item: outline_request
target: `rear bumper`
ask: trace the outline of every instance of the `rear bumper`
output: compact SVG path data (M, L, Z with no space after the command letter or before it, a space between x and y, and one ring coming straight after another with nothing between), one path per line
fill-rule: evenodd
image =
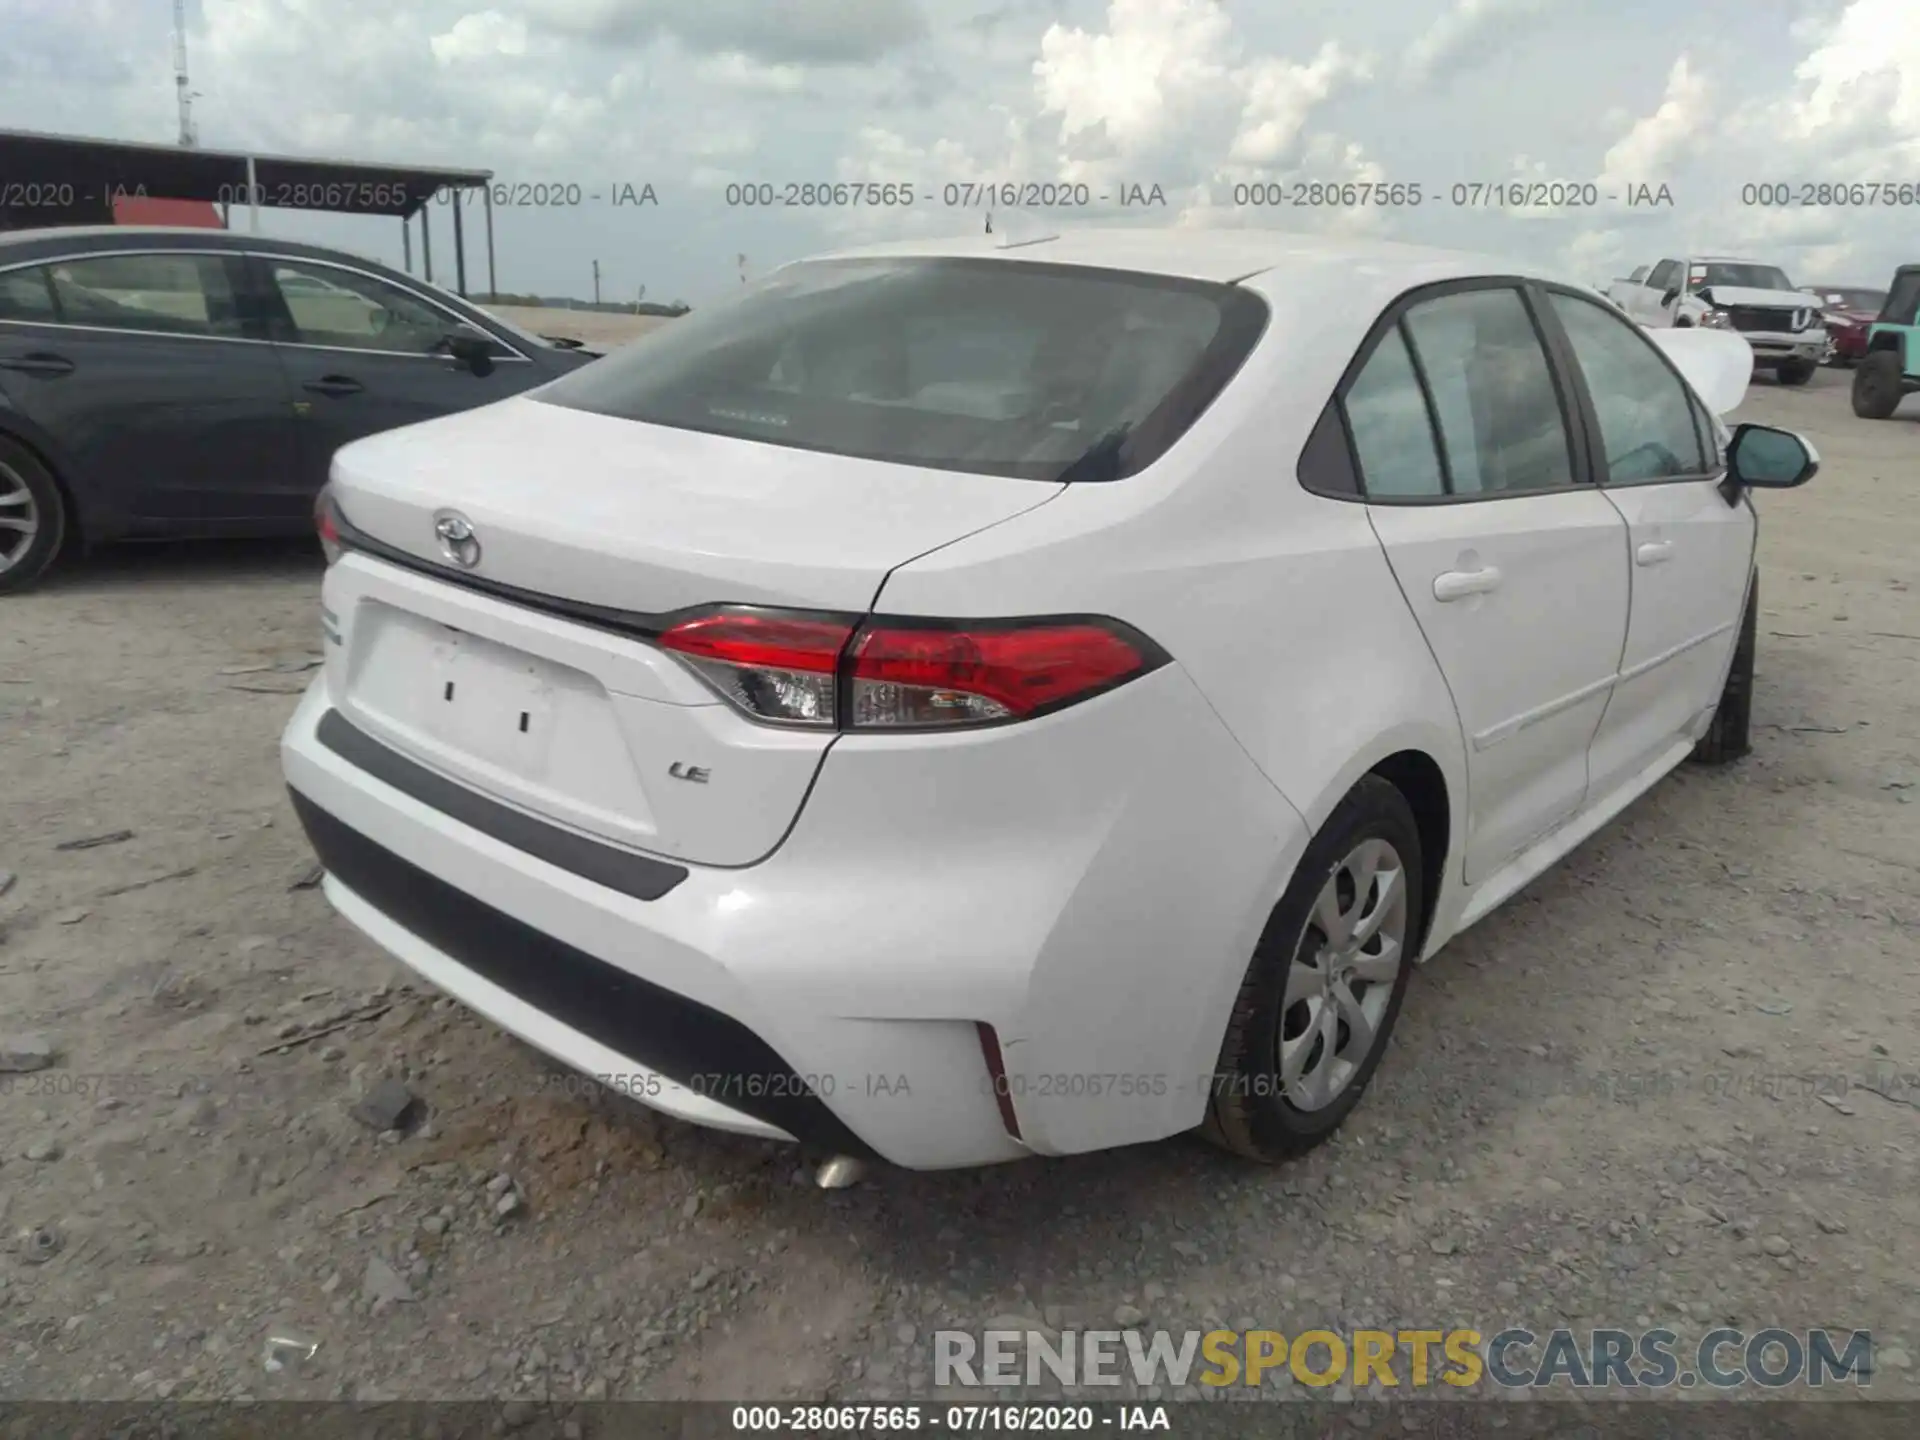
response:
M844 1153L870 1153L762 1039L732 1019L544 934L424 871L343 823L295 790L290 793L296 813L327 872L326 892L335 907L423 976L550 1055L586 1069L609 1087L690 1121L771 1138L807 1140Z
M517 833L342 744L325 674L316 680L282 738L283 767L299 814L328 873L326 895L347 919L426 980L557 1059L658 1110L700 1124L934 1169L1159 1139L1198 1124L1233 995L1264 920L1307 842L1303 822L1257 772L1176 666L1108 695L1032 724L976 737L897 737L835 746L787 842L761 863L736 869L684 865L619 851L644 872L605 873L527 831L559 828L519 811ZM1161 736L1181 754L1180 767L1142 763L1139 736ZM1006 1080L992 1080L978 1030L984 1022L998 1039ZM980 746L1008 751L982 765Z

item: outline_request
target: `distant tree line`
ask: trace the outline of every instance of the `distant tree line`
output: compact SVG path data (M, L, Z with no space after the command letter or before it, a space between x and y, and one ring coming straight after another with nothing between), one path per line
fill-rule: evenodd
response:
M634 314L664 316L677 316L687 313L690 308L682 299L668 304L647 301L627 302L606 300L595 302L571 298L502 292L491 294L475 294L468 297L480 304L559 309L617 314Z

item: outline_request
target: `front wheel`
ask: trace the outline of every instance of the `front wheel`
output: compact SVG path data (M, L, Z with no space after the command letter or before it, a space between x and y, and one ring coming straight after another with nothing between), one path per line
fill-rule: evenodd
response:
M1851 400L1854 413L1860 418L1883 419L1891 417L1903 396L1903 372L1899 356L1894 351L1880 350L1869 353L1856 369L1852 383Z
M1425 902L1420 837L1412 811L1399 790L1378 776L1367 776L1348 794L1313 841L1266 927L1241 987L1224 1039L1203 1132L1210 1140L1249 1158L1270 1164L1302 1154L1325 1140L1358 1104L1387 1044L1411 974Z

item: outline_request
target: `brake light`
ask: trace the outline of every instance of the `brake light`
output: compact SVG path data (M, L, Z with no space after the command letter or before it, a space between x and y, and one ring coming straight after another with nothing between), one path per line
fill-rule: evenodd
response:
M917 730L1017 721L1077 703L1157 667L1166 657L1151 641L1119 623L1097 618L959 622L819 616L768 610L726 609L703 614L672 626L659 637L660 646L677 654L738 710L767 723L825 728Z
M316 499L314 512L315 526L327 564L331 565L338 560L344 548L333 503L327 489L323 487Z
M932 628L881 623L861 631L850 654L851 718L854 728L946 726L1024 718L1087 697L1143 671L1149 657L1103 621L1051 623L969 625L963 628Z
M753 718L775 724L833 728L836 715L836 675L839 658L853 631L852 621L768 612L727 612L701 616L673 626L659 637L658 644L681 657L726 699Z

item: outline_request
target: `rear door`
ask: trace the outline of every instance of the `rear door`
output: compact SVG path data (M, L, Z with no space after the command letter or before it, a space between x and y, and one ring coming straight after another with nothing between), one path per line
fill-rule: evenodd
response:
M1577 414L1564 404L1526 297L1510 282L1417 291L1343 396L1373 526L1452 692L1468 746L1469 791L1465 879L1476 883L1579 810L1588 792L1587 752L1610 693L1627 625L1625 525L1615 508L1587 480Z
M257 321L241 313L240 257L218 253L144 251L75 256L9 272L11 295L42 298L44 307L0 324L0 381L13 405L60 444L74 481L105 507L134 522L177 531L237 529L274 512L267 497L294 461L290 401L285 381Z
M491 371L481 376L446 352L449 335L472 329L467 319L420 293L364 271L312 258L259 254L250 258L273 319L276 348L291 385L299 421L300 461L282 486L281 502L293 513L305 513L326 478L333 455L343 445L370 434L505 399L552 376L503 340L493 340Z
M1593 466L1605 494L1627 522L1630 566L1630 617L1619 677L1592 748L1592 786L1604 794L1693 741L1698 720L1715 705L1737 635L1753 562L1755 520L1748 503L1729 504L1720 487L1722 468L1712 422L1668 358L1641 334L1587 297L1553 290L1547 296L1548 323L1566 337L1593 440Z

